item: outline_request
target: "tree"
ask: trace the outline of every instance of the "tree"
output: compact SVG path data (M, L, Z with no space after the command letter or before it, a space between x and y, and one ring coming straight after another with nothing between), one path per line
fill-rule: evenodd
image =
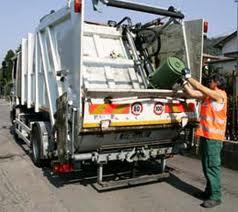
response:
M0 96L3 95L4 80L2 75L3 71L2 73L2 68L0 68Z
M13 65L12 58L13 58L15 54L13 50L8 50L8 51L5 57L3 63L2 61L2 66L1 75L2 75L0 80L5 84L11 81L12 79L12 73Z
M222 52L220 51L222 50L213 46L221 40L224 39L225 36L220 36L222 37L211 38L205 37L204 40L204 53L212 55L221 55Z
M22 45L19 45L16 50L15 52L17 53L21 51L22 47Z

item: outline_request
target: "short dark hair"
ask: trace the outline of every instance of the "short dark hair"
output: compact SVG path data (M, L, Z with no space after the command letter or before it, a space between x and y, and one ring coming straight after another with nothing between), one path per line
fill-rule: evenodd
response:
M222 76L219 74L213 74L210 78L209 76L209 81L213 81L212 80L217 83L219 89L225 90L226 88L226 79Z

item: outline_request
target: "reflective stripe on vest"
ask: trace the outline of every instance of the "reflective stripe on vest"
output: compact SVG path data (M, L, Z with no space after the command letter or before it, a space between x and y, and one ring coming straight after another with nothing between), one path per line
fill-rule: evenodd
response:
M224 140L226 128L226 124L227 116L226 118L227 108L227 96L225 92L221 90L217 90L217 92L218 92L223 96L224 102L223 108L220 109L222 110L216 110L213 106L213 101L210 97L206 97L203 102L201 106L200 117L200 124L198 128L195 133L196 136L200 136L205 137L209 139Z
M215 122L219 124L224 124L227 122L224 120L219 118L215 118L210 116L205 115L201 115L200 118L200 120L209 121Z
M224 135L225 131L224 130L220 130L215 128L210 128L200 125L199 127L203 129L205 131L209 133L212 133L220 135Z

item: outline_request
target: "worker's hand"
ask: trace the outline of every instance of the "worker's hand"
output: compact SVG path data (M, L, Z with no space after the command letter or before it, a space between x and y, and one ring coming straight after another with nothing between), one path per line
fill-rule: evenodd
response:
M188 84L188 81L182 78L183 79L179 79L177 82L183 89L185 85Z
M186 68L182 70L182 79L185 80L189 80L187 79L191 78L191 73L190 69Z

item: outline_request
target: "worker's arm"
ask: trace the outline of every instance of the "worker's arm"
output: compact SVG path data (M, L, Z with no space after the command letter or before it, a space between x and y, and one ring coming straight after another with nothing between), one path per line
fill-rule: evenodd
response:
M190 85L186 84L184 85L184 89L189 96L196 99L203 99L204 98L204 94L201 92L197 90L192 89Z
M208 96L219 103L223 103L224 100L222 95L218 92L215 90L210 89L204 86L199 82L191 77L191 70L186 68L182 70L182 72L183 80L187 81L191 85L197 90L201 92L204 96Z
M187 80L196 90L200 91L203 95L208 96L209 96L216 101L220 103L223 103L223 96L221 94L214 90L208 88L204 86L196 80L190 77L190 78L187 79Z

